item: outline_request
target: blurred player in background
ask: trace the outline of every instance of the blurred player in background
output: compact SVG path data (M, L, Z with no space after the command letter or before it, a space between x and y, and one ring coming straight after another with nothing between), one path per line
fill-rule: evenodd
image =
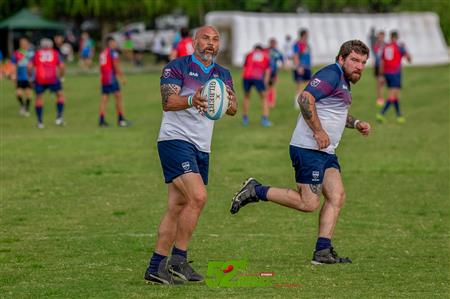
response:
M369 55L369 48L359 40L351 40L342 44L336 59L336 63L327 66L318 71L298 98L301 114L299 118L290 143L290 154L297 184L297 190L279 188L266 186L251 178L246 181L243 187L233 198L230 212L234 214L247 204L260 201L271 201L283 206L304 212L312 212L319 208L321 195L325 195L325 200L320 212L318 238L311 263L316 264L350 263L351 259L340 257L333 249L331 241L340 211L345 201L345 192L340 172L340 166L335 151L339 143L345 127L355 129L365 137L370 133L371 127L367 122L361 121L347 113L352 101L350 82L356 84L360 79Z
M401 124L406 121L400 110L399 100L399 96L401 88L401 70L403 57L405 57L410 64L411 62L411 58L404 45L399 43L398 42L398 31L392 31L390 35L390 43L386 44L383 50L382 54L380 71L384 76L388 90L388 96L384 106L376 117L378 122L383 123L386 121L385 114L391 105L394 105L396 112L397 122Z
M160 223L155 248L144 277L147 282L161 284L179 284L187 281L200 282L205 279L191 267L187 259L187 252L189 243L207 199L206 186L208 182L209 156L214 122L203 115L207 108L206 99L201 96L201 88L209 80L213 78L220 78L227 87L229 98L228 115L235 115L237 108L236 100L233 89L233 84L230 72L214 62L219 50L219 33L213 26L205 26L198 29L194 38L194 54L178 58L170 62L163 70L160 83L163 111L163 116L158 141L158 150L165 179L168 189L168 207Z
M254 86L258 92L261 100L262 111L261 120L261 125L264 127L269 127L273 124L269 120L269 109L266 97L266 87L268 84L270 77L270 61L268 53L263 49L261 45L256 45L252 51L246 56L243 68L243 85L244 91L242 124L247 127L249 123L249 119L248 115L250 103L251 91L252 86Z
M32 91L32 84L30 79L28 75L28 66L29 62L33 59L34 53L30 46L28 39L22 36L19 41L19 49L14 52L11 58L11 61L15 68L13 79L16 84L16 91L17 99L20 105L20 115L28 117L30 115L29 110L30 105L31 101Z
M118 79L124 84L126 83L126 79L121 70L119 63L119 54L117 50L117 42L111 37L106 38L106 47L100 54L99 58L101 81L101 93L102 91L99 113L99 127L109 127L109 125L105 119L106 111L109 95L113 93L116 103L117 123L119 127L127 127L130 123L125 119L124 114L123 102Z
M181 39L177 42L175 43L170 56L172 60L176 58L177 58L190 55L194 53L194 50L192 38L190 36L189 29L184 27L180 31Z
M308 83L311 78L311 49L308 43L308 31L305 29L301 29L299 32L299 40L294 44L293 51L294 68L293 74L294 80L297 86L296 93L294 100L294 105L298 110L299 108L297 100L298 96L304 88Z
M384 82L383 74L380 72L381 62L382 55L385 43L385 31L379 31L376 36L376 39L372 47L372 51L374 55L374 74L376 81L376 97L377 95L376 103L379 107L383 106L384 102L383 92Z
M268 88L267 99L269 108L275 107L276 103L276 88L278 68L279 64L284 65L284 59L283 54L279 51L277 47L277 43L276 39L272 38L269 41L269 48L267 49L270 61L270 76L268 84Z
M35 68L35 77L34 86L36 97L35 108L38 122L37 127L41 129L44 128L43 119L43 94L47 88L56 94L56 101L57 99L56 108L57 112L55 124L62 127L64 124L63 116L64 102L64 94L63 94L61 81L64 77L65 67L59 54L53 47L53 43L51 39L45 38L40 41L40 49L35 53L34 57L28 65L28 75L30 79Z
M82 67L86 69L91 67L92 65L92 61L94 54L95 50L94 46L94 42L90 37L89 33L87 32L83 32L81 36L80 47L80 63Z
M285 60L285 64L287 68L292 68L293 64L292 60L293 58L293 51L294 43L290 35L286 35L284 43L282 48L283 50L283 55Z

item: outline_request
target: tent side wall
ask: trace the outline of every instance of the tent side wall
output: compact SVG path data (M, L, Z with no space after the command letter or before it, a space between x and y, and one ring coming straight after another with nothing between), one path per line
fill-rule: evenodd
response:
M221 31L225 29L232 36L227 36L225 48L232 64L238 66L242 65L244 55L257 43L267 44L269 38L276 37L281 48L286 35L291 35L292 39L296 39L300 28L308 28L312 51L313 65L320 65L332 62L342 42L352 39L359 39L369 44L369 33L372 28L385 31L398 30L400 37L400 41L404 42L413 59L413 65L445 64L449 62L448 49L444 40L437 15L433 13L368 14L276 14L229 12L212 12L205 15L206 23L217 26Z

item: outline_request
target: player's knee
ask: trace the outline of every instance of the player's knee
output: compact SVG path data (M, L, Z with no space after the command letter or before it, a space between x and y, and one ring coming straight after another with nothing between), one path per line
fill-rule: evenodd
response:
M340 191L342 192L339 192L330 197L330 199L329 199L332 204L338 208L340 208L344 205L346 197L346 195L345 191Z
M305 212L313 212L317 210L319 208L320 204L320 200L314 198L314 199L307 201L303 210Z
M191 204L195 207L199 209L202 209L206 203L207 199L207 197L206 192L202 191L196 191L192 196L191 198L192 200Z

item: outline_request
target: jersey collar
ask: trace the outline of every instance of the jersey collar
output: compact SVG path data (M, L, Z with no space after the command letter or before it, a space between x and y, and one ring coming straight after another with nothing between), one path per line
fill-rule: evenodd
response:
M342 76L344 73L342 69L342 68L339 63L335 62L337 63L335 63L339 70L340 70Z
M192 54L191 57L192 57L192 61L200 67L204 73L209 73L211 70L215 65L214 60L213 62L210 66L206 67L205 67L203 63L196 58L194 54Z

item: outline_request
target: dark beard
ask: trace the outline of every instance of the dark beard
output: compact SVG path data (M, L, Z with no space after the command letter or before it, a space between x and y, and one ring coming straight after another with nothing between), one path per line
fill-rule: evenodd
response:
M362 75L363 74L359 74L359 77L355 77L352 75L356 75L358 74L349 73L345 67L343 67L344 75L347 80L354 84L358 82L361 79Z

